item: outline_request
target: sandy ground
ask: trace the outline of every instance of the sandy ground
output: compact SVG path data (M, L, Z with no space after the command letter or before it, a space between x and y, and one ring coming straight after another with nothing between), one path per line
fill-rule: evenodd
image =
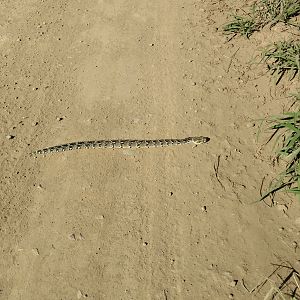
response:
M256 142L257 118L283 111L290 103L285 96L294 84L280 84L276 88L263 66L249 63L259 47L267 44L281 32L279 27L255 35L250 41L238 38L228 42L218 29L226 21L227 15L242 4L235 1L90 0L16 1L0 0L1 83L0 87L1 195L0 233L1 237L0 278L0 299L218 299L263 299L270 289L271 282L248 293L275 270L274 264L289 264L299 271L299 250L297 246L300 230L299 203L286 194L276 198L277 205L271 208L263 203L256 204L263 177L266 183L279 171L272 166L270 148L261 148L264 138ZM103 139L136 139L179 138L201 135L210 136L211 143L194 148L190 145L168 148L117 150L81 150L35 158L28 155L33 150L73 141Z

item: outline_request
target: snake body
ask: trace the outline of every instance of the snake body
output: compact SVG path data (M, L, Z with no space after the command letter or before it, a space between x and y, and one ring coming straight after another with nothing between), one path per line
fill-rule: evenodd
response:
M47 154L55 152L61 152L73 150L81 149L112 148L139 148L162 147L171 146L175 145L194 144L196 145L206 143L211 139L207 137L201 136L199 137L191 137L180 139L168 139L146 140L107 140L85 141L68 143L60 145L50 147L39 150L32 152L33 155L43 154Z

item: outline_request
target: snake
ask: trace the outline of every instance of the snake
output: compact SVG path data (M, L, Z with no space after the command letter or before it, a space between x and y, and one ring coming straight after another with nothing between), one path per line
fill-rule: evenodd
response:
M210 139L210 137L200 136L198 137L190 137L179 139L167 139L145 140L103 140L87 141L73 142L54 146L38 150L31 153L33 155L44 155L57 152L61 152L73 150L84 149L108 148L112 149L119 148L144 148L163 147L179 145L192 144L196 145L203 144L207 143Z

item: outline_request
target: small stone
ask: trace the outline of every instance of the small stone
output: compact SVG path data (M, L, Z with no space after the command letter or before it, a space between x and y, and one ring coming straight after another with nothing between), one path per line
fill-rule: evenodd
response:
M239 280L235 280L231 281L229 285L232 287L235 287L237 285L238 281Z
M86 298L88 298L88 294L81 292L83 291L78 290L77 293L77 299Z
M280 227L279 230L280 232L284 231L284 227Z
M278 204L276 207L278 210L284 212L282 213L286 213L287 209L288 211L288 206L284 204Z
M198 84L196 82L192 82L192 86L196 86Z
M97 216L96 219L101 220L105 219L104 218L104 215L99 215L101 216Z
M7 134L6 139L10 140L15 138L16 137L12 135L8 135Z
M37 248L33 248L32 250L33 254L37 256L40 255L39 250Z
M63 117L57 117L56 119L57 121L61 121L65 118Z
M32 122L31 126L32 125L33 126L37 126L38 124L38 122Z
M148 242L144 242L143 245L146 246L148 245Z
M43 190L44 190L44 187L40 184L38 184L37 187L38 189Z
M256 125L256 124L252 122L248 122L246 125L247 128L255 127Z
M68 237L70 240L75 241L76 239L75 234L73 233L68 236Z
M202 212L205 212L206 214L207 210L207 208L208 207L204 206L201 208Z
M169 196L172 196L174 194L171 190L171 192L169 192Z
M79 236L78 234L77 240L84 240L85 239L83 235L80 233L79 232Z
M152 43L150 44L148 45L152 47L154 46L154 43Z
M234 294L230 293L232 294L229 294L229 299L234 299Z

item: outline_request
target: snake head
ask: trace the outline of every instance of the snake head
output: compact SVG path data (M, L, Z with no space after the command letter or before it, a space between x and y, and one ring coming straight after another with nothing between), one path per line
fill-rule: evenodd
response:
M211 139L208 137L201 136L199 137L192 137L190 138L192 142L196 144L196 145L206 143Z

